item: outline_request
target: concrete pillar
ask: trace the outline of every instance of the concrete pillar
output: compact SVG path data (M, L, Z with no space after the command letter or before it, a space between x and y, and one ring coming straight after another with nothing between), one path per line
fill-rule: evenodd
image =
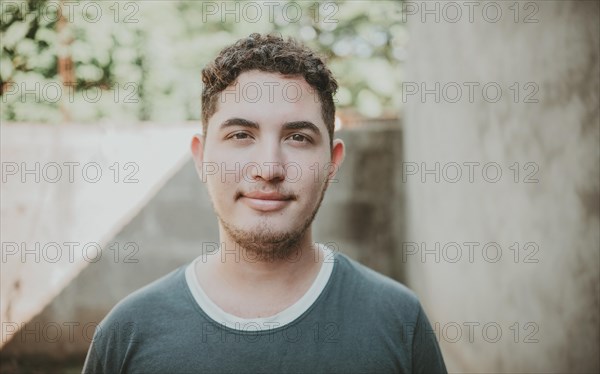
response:
M599 372L600 366L597 354L599 347L600 147L599 90L600 9L597 1L484 2L438 2L414 3L407 16L410 39L405 84L405 103L405 160L403 168L407 191L407 242L402 250L408 269L408 284L417 291L437 331L450 371L485 372Z

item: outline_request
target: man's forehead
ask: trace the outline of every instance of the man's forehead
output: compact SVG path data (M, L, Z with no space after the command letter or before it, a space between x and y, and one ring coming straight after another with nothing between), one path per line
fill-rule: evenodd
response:
M284 75L278 72L270 72L258 70L249 70L241 73L238 77L236 81L241 83L260 82L290 81L296 81L300 84L310 87L302 75Z
M319 104L318 96L315 90L306 81L303 76L285 76L279 73L254 70L242 72L234 82L220 93L219 103L249 103L247 104L262 103L293 104L301 102L312 102Z

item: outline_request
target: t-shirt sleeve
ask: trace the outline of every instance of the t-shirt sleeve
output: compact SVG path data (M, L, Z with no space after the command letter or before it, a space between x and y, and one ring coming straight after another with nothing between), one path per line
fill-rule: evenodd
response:
M419 312L412 344L412 373L447 373L447 371L441 351L434 331L421 305L419 303Z
M93 342L90 346L87 354L82 372L84 374L88 374L105 373L103 366L99 357L96 352Z
M135 326L133 322L124 322L108 318L96 328L84 365L82 373L86 374L107 373L114 374L123 372L126 353L131 350L132 344L136 341Z

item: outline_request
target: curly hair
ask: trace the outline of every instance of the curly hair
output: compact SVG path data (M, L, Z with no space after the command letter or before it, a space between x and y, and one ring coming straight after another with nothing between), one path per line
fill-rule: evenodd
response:
M331 71L326 67L323 59L307 47L301 44L290 37L286 40L279 36L270 34L264 35L253 33L249 37L241 39L221 51L214 61L208 64L202 71L203 88L202 93L202 117L204 134L206 134L209 119L216 111L220 93L235 82L241 73L251 70L279 73L285 76L297 77L302 76L306 81L317 93L321 106L321 113L330 137L330 146L333 137L335 114L335 108L333 96L337 90L338 85Z

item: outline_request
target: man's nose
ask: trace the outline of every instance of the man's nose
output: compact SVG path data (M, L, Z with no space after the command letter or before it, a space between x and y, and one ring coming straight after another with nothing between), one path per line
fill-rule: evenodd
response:
M271 142L267 144L259 144L256 148L255 155L252 160L247 160L256 164L249 168L250 177L255 180L261 180L271 182L283 181L285 178L285 167L282 152L280 145L275 142Z

